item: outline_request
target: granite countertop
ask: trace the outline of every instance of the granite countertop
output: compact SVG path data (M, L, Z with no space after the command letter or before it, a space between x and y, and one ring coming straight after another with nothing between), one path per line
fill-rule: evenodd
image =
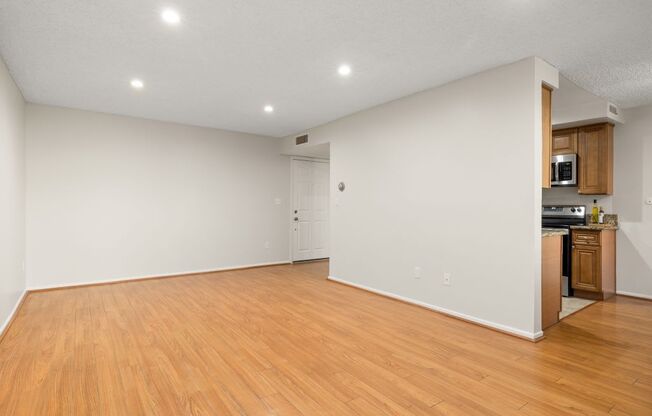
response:
M569 227L572 229L583 230L593 230L597 231L606 230L618 230L618 227L619 228L617 224L608 224L604 223L606 224L596 224L578 225Z
M564 229L556 228L542 228L542 237L559 236L568 235L568 230Z

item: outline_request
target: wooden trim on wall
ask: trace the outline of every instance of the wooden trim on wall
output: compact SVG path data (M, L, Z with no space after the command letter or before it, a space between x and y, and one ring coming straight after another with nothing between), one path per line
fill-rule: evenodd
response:
M13 310L6 324L0 333L0 342L1 344L5 336L14 322L15 319L18 315L25 301L29 294L29 291L24 291L16 305Z
M650 295L641 294L632 292L622 291L616 291L616 295L625 297L635 299L651 302L652 302L652 296Z
M30 289L26 291L29 293L36 293L68 289L96 286L117 284L124 283L171 278L175 278L187 276L207 274L260 268L291 264L291 261L288 260L284 261L238 266L202 271L177 273L166 275L160 275L137 277L97 282L93 282L70 285L64 285L52 287Z
M499 328L498 324L494 324L489 322L484 323L481 319L469 316L454 311L439 307L391 293L371 288L331 276L327 280L340 284L390 299L426 309L432 312L438 313L454 319L479 326L527 341L536 343L546 338L542 331L532 337L518 333L516 328L512 330Z

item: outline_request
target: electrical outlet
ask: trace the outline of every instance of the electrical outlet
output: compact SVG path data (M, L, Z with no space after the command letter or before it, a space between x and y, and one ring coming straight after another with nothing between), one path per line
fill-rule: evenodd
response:
M282 201L280 197L279 199L278 197L274 199L275 206L276 205L281 205Z
M444 273L443 278L443 284L447 286L450 286L451 284L451 273Z
M414 277L415 279L419 279L421 278L421 274L422 270L421 267L417 266L415 266L414 269Z
M267 240L264 244L265 249L269 249L270 247L270 242L268 241Z
M652 205L652 197L647 197L646 201L645 201L647 205Z

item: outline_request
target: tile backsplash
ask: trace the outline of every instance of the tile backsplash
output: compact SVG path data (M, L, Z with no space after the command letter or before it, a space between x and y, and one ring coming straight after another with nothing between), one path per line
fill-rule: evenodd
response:
M605 214L604 218L604 222L605 224L609 224L618 225L618 215L614 214Z
M613 209L612 197L603 195L581 195L577 193L577 187L554 187L550 189L543 189L542 198L542 203L545 205L552 205L556 204L565 205L586 205L588 210L590 210L593 204L593 199L597 200L597 204L603 207L604 213L612 213Z

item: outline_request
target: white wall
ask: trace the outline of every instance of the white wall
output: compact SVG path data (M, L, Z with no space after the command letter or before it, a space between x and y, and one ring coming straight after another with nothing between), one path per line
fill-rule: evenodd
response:
M308 131L312 144L330 142L331 170L331 277L434 307L522 335L533 337L540 332L539 292L540 278L541 133L541 76L555 87L557 71L538 59L530 58L361 112ZM441 285L444 272L452 272L452 286ZM285 139L284 152L292 151L294 135ZM415 266L422 267L422 277L416 280L412 274ZM340 194L336 187L340 181L346 182L346 191Z
M616 128L614 140L615 153L614 168L614 188L613 203L614 211L619 214L620 228L617 237L617 292L652 298L652 206L644 204L647 197L652 197L652 106L646 106L625 111L627 123Z
M293 148L288 148L284 147L284 151L287 151L287 153L283 153L291 156L300 156L313 158L326 159L330 159L330 148L329 143L324 143L313 145L310 143L304 143L306 144L299 145Z
M2 60L0 58L0 333L1 333L25 290L25 276L23 266L25 255L25 168L24 113L25 104L21 93L15 84Z
M559 76L559 89L553 92L552 107L552 124L557 128L585 125L600 122L608 122L616 123L614 134L616 138L625 119L622 113L618 116L611 115L608 111L610 104L606 99L597 96L579 87L563 76ZM606 213L613 213L613 204L611 196L597 195L579 195L577 187L554 187L550 189L544 189L542 199L544 204L548 205L561 204L584 204L590 209L593 205L593 201L597 200L598 205L602 206Z
M563 128L602 122L610 122L616 124L620 124L625 122L625 118L619 108L605 98L599 97L578 86L571 81L560 75L559 89L554 92L552 102L552 123L555 128ZM609 110L614 108L619 112L615 114Z
M289 260L288 218L289 184L289 160L281 154L281 140L272 138L83 111L29 104L27 111L27 282L30 289L135 277L179 273ZM271 248L264 248L267 240Z
M652 197L652 106L645 106L625 111L626 124L617 125L614 130L614 191L613 196L596 195L577 195L577 188L555 188L543 191L543 204L584 204L591 208L594 198L609 213L619 214L620 229L617 235L617 290L621 293L652 298L652 206L645 205L646 197Z

